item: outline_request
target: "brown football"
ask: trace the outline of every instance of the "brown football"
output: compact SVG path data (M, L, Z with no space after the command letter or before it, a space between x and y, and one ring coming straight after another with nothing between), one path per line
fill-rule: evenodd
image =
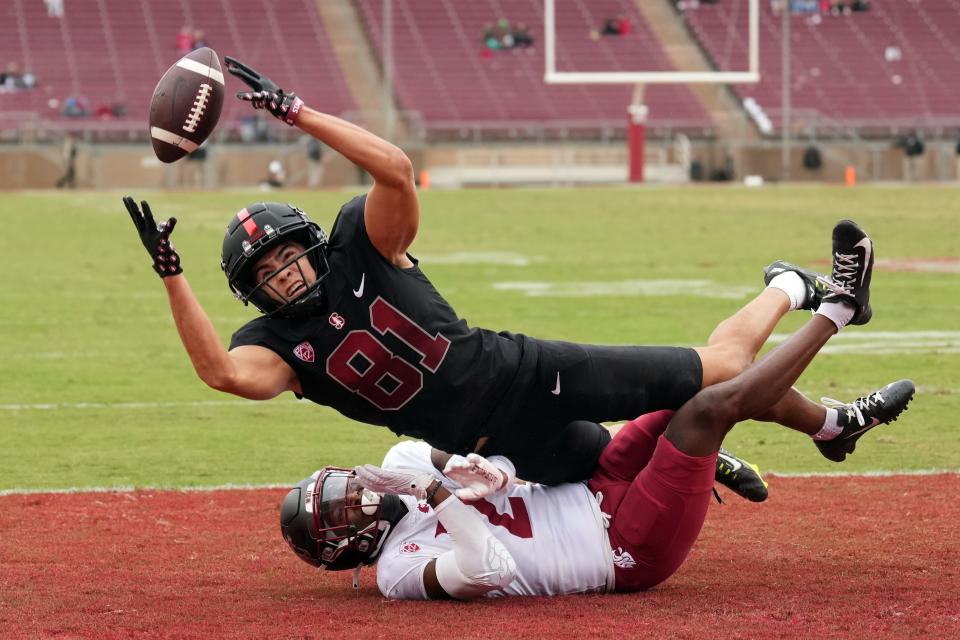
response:
M189 53L168 69L158 83L151 100L149 121L152 146L158 158L165 163L171 163L185 156L200 146L213 131L221 113L224 97L224 79L217 53L210 48L202 47Z

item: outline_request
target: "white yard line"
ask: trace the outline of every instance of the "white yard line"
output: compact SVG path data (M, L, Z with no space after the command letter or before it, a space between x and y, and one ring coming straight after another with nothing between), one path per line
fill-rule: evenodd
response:
M960 475L960 469L922 469L918 470L884 471L880 470L857 472L828 471L824 472L795 472L765 471L761 470L761 474L765 477L770 476L784 478L867 478L879 477L881 478L894 477L927 476L938 475Z
M16 411L29 410L109 409L149 409L183 407L208 407L257 405L261 407L270 406L317 406L309 401L274 401L267 403L261 401L247 400L228 400L220 401L212 400L210 401L135 402L110 403L106 402L46 403L0 404L0 410Z
M15 495L106 493L167 492L196 493L223 491L277 489L293 488L293 483L287 484L236 484L230 484L192 487L179 487L162 485L137 487L127 486L101 487L76 487L52 489L14 489L0 490L0 497ZM846 472L764 472L764 476L792 479L819 478L883 478L946 475L960 475L960 469L925 469L921 470Z
M663 280L588 281L582 282L543 282L537 281L497 282L492 285L496 291L515 291L530 297L589 297L602 296L615 297L638 296L684 296L725 299L740 299L757 290L752 286L721 285L708 280Z

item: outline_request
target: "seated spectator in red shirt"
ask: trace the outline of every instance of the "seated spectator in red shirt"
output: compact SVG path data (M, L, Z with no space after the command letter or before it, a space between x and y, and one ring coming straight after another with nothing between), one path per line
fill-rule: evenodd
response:
M608 17L604 22L603 28L601 32L604 36L611 35L628 35L632 28L632 25L629 19L626 15L620 14L621 15Z
M602 35L606 36L611 35L620 35L620 28L618 19L614 17L608 17L604 22L603 27L601 31Z
M188 26L183 26L177 36L176 41L176 51L182 54L186 54L194 49L194 31Z

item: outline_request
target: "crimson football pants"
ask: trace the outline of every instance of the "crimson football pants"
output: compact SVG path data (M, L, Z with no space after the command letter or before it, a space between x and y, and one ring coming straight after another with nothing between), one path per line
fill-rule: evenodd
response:
M596 469L588 482L591 492L603 494L598 500L602 511L611 516L608 533L614 558L616 591L636 591L650 588L667 579L681 566L699 535L711 499L717 454L699 457L684 455L663 434L674 412L665 410L644 415L625 424L601 455Z

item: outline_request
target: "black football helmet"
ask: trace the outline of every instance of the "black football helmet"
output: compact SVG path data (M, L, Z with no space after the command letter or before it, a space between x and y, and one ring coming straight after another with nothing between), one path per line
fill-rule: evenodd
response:
M221 267L235 296L245 304L251 302L264 314L297 317L323 311L325 299L321 283L329 272L327 253L328 238L323 229L309 219L302 210L292 205L270 202L259 202L244 208L229 222L223 243ZM305 255L316 274L316 281L290 297L271 284L274 277L292 264L296 264L305 283L303 271L298 261ZM305 249L260 282L255 282L254 265L265 253L285 242L297 242ZM271 290L279 300L269 294Z
M366 490L358 483L353 470L328 466L299 482L284 498L280 514L280 526L282 535L296 555L311 565L333 571L348 570L371 564L375 561L391 529L407 512L407 508L397 496L376 494Z

